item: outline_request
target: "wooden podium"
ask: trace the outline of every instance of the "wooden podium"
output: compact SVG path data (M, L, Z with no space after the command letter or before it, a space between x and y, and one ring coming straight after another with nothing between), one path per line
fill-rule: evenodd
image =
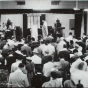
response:
M63 29L65 29L65 27L58 27L56 31L56 36L58 31L58 34L62 34L60 35L63 36Z

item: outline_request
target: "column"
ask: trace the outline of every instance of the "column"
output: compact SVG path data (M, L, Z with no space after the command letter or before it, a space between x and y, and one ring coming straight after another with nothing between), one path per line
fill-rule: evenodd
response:
M87 36L88 34L88 11L87 13Z

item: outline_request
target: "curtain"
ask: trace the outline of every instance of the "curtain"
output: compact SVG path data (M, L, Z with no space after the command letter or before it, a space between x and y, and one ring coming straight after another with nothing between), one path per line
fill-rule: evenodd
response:
M76 38L80 37L81 33L81 29L82 17L82 13L76 13L75 16L75 34Z
M23 36L26 37L26 33L27 27L27 14L23 14Z
M34 14L29 14L28 17L28 28L32 28L35 23L39 29L40 27L40 14L36 13L32 13Z

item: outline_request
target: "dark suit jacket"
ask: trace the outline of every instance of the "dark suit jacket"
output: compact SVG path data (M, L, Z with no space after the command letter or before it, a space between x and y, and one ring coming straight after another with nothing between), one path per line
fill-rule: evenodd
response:
M32 47L26 46L22 46L21 49L21 51L26 50L27 51L27 55L31 54L32 53L31 48Z
M16 60L17 59L13 56L7 56L6 58L7 62L7 66L6 66L9 72L11 71L11 67L12 63L14 63Z
M49 57L51 56L43 56L42 59L42 65L43 65L49 61Z
M64 51L61 51L60 50L59 55L63 55L65 60L69 62L70 62L70 52L67 50L62 50Z
M45 81L46 83L46 77L41 74L38 74L34 76L33 77L31 81L31 85L36 88L42 88L42 85Z
M3 47L6 43L6 40L2 40L4 41L1 41L0 46L1 49L3 49Z

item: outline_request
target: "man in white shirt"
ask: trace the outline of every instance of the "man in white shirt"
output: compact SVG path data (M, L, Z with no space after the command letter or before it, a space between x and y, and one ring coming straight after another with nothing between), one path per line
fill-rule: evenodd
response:
M33 53L35 54L31 57L32 62L35 64L42 64L42 60L39 56L39 50L38 49L34 49Z
M61 36L60 41L57 45L57 49L56 47L57 51L57 54L59 54L59 51L63 49L63 45L65 45L67 43L65 42L63 36L62 38Z
M13 87L19 88L23 88L21 87L25 88L30 86L28 81L27 74L25 74L22 72L26 69L24 69L24 65L21 63L20 63L17 70L15 72L11 73L10 74L9 78L8 87L15 88Z
M7 44L9 45L9 49L12 50L14 48L14 44L15 42L13 40L9 39L7 39Z
M33 54L34 54L31 58L31 62L33 62L35 66L35 69L36 71L38 66L42 66L42 58L40 56L40 50L39 52L38 48L36 48L33 50Z
M52 45L51 44L49 40L46 40L48 44L47 44L45 48L44 46L43 53L44 57L46 55L46 51L48 51L48 55L52 56L53 57L54 57L55 49L56 48Z
M65 39L69 42L71 41L69 40L73 40L73 37L71 32L70 31L69 35L70 36Z
M41 41L41 43L39 47L39 48L42 54L44 48L46 47L45 42L46 41Z
M47 77L50 77L51 75L51 70L54 66L52 60L52 56L50 59L49 57L49 62L45 63L43 67L43 75Z
M23 54L19 51L18 50L14 52L17 53L17 57L16 62L12 64L11 68L11 72L13 72L17 70L18 69L18 65L21 63L22 63L22 56Z

